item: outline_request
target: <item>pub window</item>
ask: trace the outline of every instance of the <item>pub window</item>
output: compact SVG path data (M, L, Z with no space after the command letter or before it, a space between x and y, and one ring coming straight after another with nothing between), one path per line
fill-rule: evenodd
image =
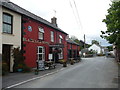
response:
M54 42L54 33L55 32L51 31L51 42Z
M59 43L62 43L63 38L60 34L59 37Z
M38 46L37 53L38 59L39 61L42 60L44 61L45 59L45 51L44 47L40 46Z
M64 49L60 48L59 47L60 53L58 53L59 59L63 59L63 50Z
M12 26L13 16L6 13L3 13L3 33L13 34L12 33Z
M38 39L43 40L44 40L44 29L41 27L39 27L38 38Z

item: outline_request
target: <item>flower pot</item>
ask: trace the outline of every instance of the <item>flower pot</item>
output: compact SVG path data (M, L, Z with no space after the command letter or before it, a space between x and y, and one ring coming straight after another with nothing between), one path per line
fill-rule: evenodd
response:
M40 72L35 72L35 75L38 75L39 73Z
M35 70L34 74L37 75L39 74L39 70Z
M67 67L67 63L65 61L63 64L63 67Z
M22 72L24 70L20 68L16 70L19 72Z

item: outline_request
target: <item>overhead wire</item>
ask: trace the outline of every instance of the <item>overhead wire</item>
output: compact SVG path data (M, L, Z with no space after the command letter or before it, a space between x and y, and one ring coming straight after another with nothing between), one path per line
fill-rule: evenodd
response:
M76 22L78 25L78 26L81 30L81 34L82 32L84 34L83 30L82 29L83 29L82 25L78 11L77 6L74 0L73 1L73 3L69 0L70 5L72 9L74 16L76 20ZM73 5L72 4L74 4L74 8ZM74 9L75 7L75 11ZM75 12L76 12L76 13L75 14Z

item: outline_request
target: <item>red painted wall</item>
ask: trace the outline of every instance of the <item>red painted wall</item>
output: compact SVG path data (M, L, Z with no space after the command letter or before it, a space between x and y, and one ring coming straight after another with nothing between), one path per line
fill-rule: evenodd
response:
M29 18L23 18L24 21L28 21L25 23L23 23L24 29L23 28L23 33L26 33L22 36L27 40L22 41L24 42L22 43L26 45L23 47L23 50L26 52L24 53L25 59L25 63L30 67L36 67L37 53L37 46L44 46L45 48L45 60L48 60L49 48L49 44L54 44L59 43L59 36L60 34L63 38L62 44L64 44L63 52L64 56L64 59L67 60L67 52L66 54L67 50L67 43L65 39L65 38L67 35L59 31L57 31L50 27L41 23L36 21ZM48 42L47 43L43 43L37 42L38 40L38 28L39 26L44 28L44 33L45 31L44 36L44 42ZM51 42L50 33L50 31L53 31L54 33L54 42ZM31 26L32 27L32 31L30 31L32 32L28 31L28 26ZM32 39L30 42L29 39Z

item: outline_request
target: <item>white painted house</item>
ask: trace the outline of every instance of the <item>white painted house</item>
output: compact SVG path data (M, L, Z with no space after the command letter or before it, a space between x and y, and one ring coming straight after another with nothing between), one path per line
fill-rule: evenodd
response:
M21 47L21 15L9 9L8 8L9 5L12 5L11 1L10 3L9 0L0 0L0 54L5 56L7 59L7 63L9 67L9 71L12 72L13 72L13 67L14 63L12 55L12 49L18 47L22 48ZM10 7L13 8L14 10L14 7Z
M97 52L97 54L103 53L102 54L106 53L104 52L104 48L102 46L95 44L94 44L88 48L89 52L91 50L93 50Z

